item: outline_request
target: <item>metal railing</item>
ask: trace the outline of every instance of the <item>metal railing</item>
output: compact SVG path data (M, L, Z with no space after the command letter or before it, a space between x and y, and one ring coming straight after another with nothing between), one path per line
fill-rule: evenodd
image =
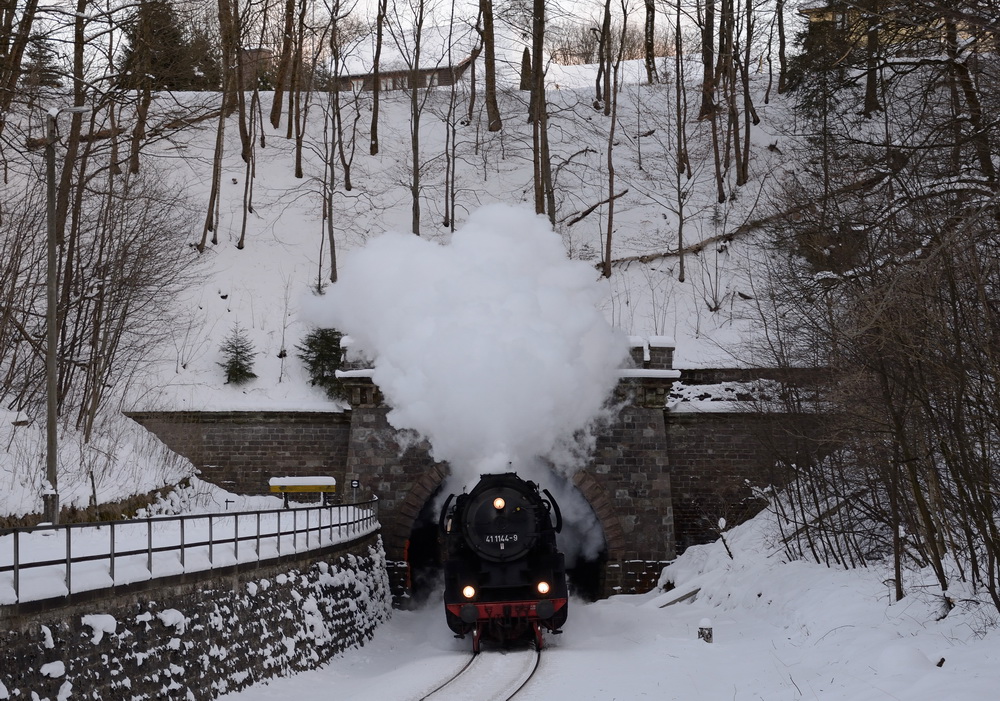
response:
M30 528L0 529L0 605L41 599L189 572L208 570L233 564L264 560L335 544L372 532L378 527L378 499L358 503L260 511L230 512L60 525L43 525Z

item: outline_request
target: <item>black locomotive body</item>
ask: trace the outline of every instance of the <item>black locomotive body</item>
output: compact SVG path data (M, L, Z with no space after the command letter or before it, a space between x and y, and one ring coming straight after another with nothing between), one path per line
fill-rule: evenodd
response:
M448 625L458 637L473 634L473 652L479 652L481 638L503 642L533 637L540 649L543 643L542 629L557 633L566 620L568 600L564 556L556 547L556 534L561 528L561 515L555 501L546 489L543 495L535 483L521 479L514 473L484 475L471 493L448 497L441 515L445 552L444 572L445 578L444 600Z

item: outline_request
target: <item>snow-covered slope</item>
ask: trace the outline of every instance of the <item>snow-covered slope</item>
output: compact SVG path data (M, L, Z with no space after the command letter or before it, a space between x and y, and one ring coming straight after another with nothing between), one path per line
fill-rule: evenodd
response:
M342 162L329 148L328 95L311 95L302 152L302 178L295 177L295 141L266 122L258 127L252 177L252 212L243 207L249 169L240 157L235 115L226 122L217 240L198 255L190 248L177 252L194 266L195 280L180 297L166 342L142 362L144 374L119 391L123 410L301 409L339 411L344 408L310 385L296 348L315 323L303 310L329 282L330 260L327 225L322 216L327 157L333 162L332 224L338 257L342 261L382 232L412 230L410 103L405 92L383 93L379 155L368 155L369 95L363 94L351 167L352 190L346 190ZM676 180L672 85L643 86L638 63L624 65L614 138L609 139L612 120L592 107L592 67L553 67L549 80L551 157L557 206L556 228L568 257L593 265L598 307L608 323L629 335L675 337L678 367L733 365L749 329L747 300L754 293L747 272L755 249L742 238L730 242L718 239L752 217L782 165L768 148L781 120L780 107L758 106L764 121L753 130L752 182L732 190L728 203L717 205L706 125L688 118L692 176ZM420 236L447 246L452 229L445 225L446 156L453 158L455 227L461 228L475 211L492 202L533 208L531 142L525 93L505 88L500 97L505 129L487 132L481 96L468 120L467 84L454 97L444 88L429 92L420 118ZM186 197L190 212L186 239L193 245L201 240L215 138L214 120L204 120L149 147L144 161ZM44 456L42 426L15 427L6 422L0 431L6 451L0 454L4 488L0 513L37 510ZM220 347L237 326L253 346L255 380L239 386L225 384ZM110 489L102 499L141 491L178 478L173 468L141 470L144 479L117 479L117 460L100 467ZM85 503L91 491L74 452L61 455L63 503ZM609 161L615 170L611 257L618 261L610 278L599 277L598 267L609 225ZM684 257L684 283L677 251L681 226L684 246L713 241ZM107 424L117 436L127 431L123 419L111 417ZM162 96L154 104L168 110L179 96ZM261 114L268 114L272 95L264 93ZM237 246L246 214L245 246ZM77 441L67 434L64 446Z

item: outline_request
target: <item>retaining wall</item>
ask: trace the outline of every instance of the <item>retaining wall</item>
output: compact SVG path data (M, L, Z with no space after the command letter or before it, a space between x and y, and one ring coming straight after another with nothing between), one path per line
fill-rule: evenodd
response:
M249 563L213 571L183 575L56 600L0 607L0 699L94 699L111 700L178 699L202 701L272 678L311 669L345 649L363 645L391 614L391 599L381 536L377 533L343 544L262 563Z

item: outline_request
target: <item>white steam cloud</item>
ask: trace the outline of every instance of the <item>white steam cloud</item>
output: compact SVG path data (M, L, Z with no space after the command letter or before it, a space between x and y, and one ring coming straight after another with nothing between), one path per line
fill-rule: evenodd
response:
M593 266L567 258L561 241L543 218L523 208L492 204L477 211L445 246L410 234L386 233L345 258L337 280L313 312L314 321L351 335L357 349L374 362L374 379L391 407L389 422L398 429L412 429L428 439L435 459L449 462L456 477L473 484L481 473L532 468L542 458L568 471L580 436L599 415L618 378L617 371L628 354L627 337L608 323L596 306L601 293Z

